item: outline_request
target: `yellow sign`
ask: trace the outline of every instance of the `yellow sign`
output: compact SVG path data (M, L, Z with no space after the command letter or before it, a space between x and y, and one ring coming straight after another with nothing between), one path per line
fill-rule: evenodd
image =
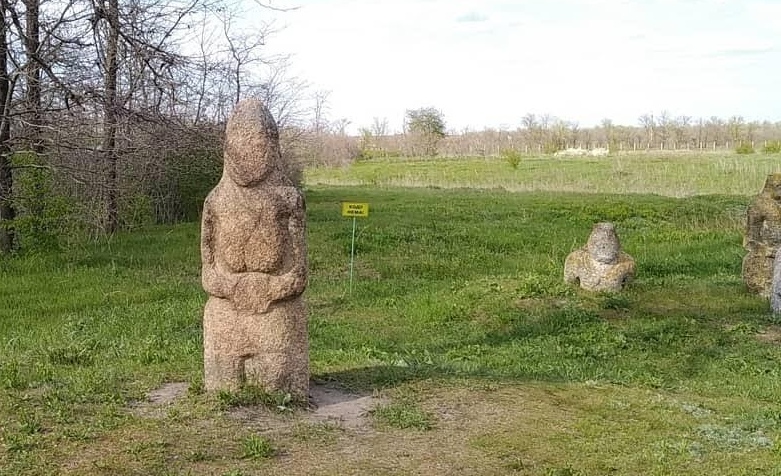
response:
M369 213L369 203L342 202L341 215L345 217L368 217Z

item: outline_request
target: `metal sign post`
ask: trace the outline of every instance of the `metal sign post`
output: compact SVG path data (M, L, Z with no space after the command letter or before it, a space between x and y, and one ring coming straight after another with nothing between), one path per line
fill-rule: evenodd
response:
M354 259L355 249L355 238L357 217L368 218L369 210L369 203L342 202L341 213L343 217L352 217L353 221L352 226L351 253L350 257L349 274L349 292L351 295L353 282Z

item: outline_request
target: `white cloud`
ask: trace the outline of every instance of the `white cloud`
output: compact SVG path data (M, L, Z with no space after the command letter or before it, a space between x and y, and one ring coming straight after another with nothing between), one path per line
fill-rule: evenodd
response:
M320 88L331 90L331 115L350 119L356 127L369 124L373 117L387 117L393 127L400 127L405 109L430 105L442 109L451 128L518 125L525 112L547 112L588 125L610 116L617 122L635 123L640 113L665 109L691 115L741 115L758 118L781 119L774 107L781 99L774 84L781 84L781 69L779 65L780 37L771 20L781 14L781 3L748 0L646 1L568 0L549 2L414 0L320 0L301 2L301 8L279 17L290 26L269 41L273 49L294 54L292 61L299 74ZM760 18L769 27L757 27Z

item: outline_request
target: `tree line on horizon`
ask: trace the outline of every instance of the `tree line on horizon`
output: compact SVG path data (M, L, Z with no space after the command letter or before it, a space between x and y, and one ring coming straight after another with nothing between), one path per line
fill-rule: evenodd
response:
M550 153L569 148L605 148L614 151L668 150L714 150L735 149L745 153L755 151L781 152L781 122L761 121L746 121L742 116L697 118L690 116L673 116L664 111L658 114L649 113L641 115L636 126L619 125L607 118L594 127L582 127L576 122L563 120L547 114L538 115L529 113L523 116L518 127L511 129L495 129L451 131L446 130L444 114L435 108L408 109L403 133L388 133L387 120L375 119L371 126L361 128L358 138L362 157L425 156L437 155L456 156L485 156L494 155L510 150L528 154ZM421 126L410 119L410 113L423 120L427 125Z

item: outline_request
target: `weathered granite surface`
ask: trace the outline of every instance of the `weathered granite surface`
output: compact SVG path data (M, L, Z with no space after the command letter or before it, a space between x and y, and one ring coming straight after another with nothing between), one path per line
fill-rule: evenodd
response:
M572 252L566 259L564 269L564 278L567 283L578 284L584 289L595 291L607 291L616 292L621 290L635 275L635 263L631 256L621 250L621 246L613 224L608 222L603 222L595 224L586 245L579 249Z
M781 254L777 249L773 263L772 284L771 282L770 299L771 309L773 313L781 313Z
M227 124L223 176L207 198L203 208L201 245L203 286L209 296L203 316L205 386L206 390L235 389L245 383L258 385L269 391L285 391L303 399L307 398L309 384L307 314L302 295L306 286L308 273L305 234L305 204L301 193L285 175L280 153L278 129L269 111L259 100L247 100L238 104Z
M747 213L746 229L743 244L748 252L743 261L742 268L743 280L750 291L766 297L770 296L773 271L773 263L777 250L781 244L781 173L768 175L762 191L757 195L749 206Z

